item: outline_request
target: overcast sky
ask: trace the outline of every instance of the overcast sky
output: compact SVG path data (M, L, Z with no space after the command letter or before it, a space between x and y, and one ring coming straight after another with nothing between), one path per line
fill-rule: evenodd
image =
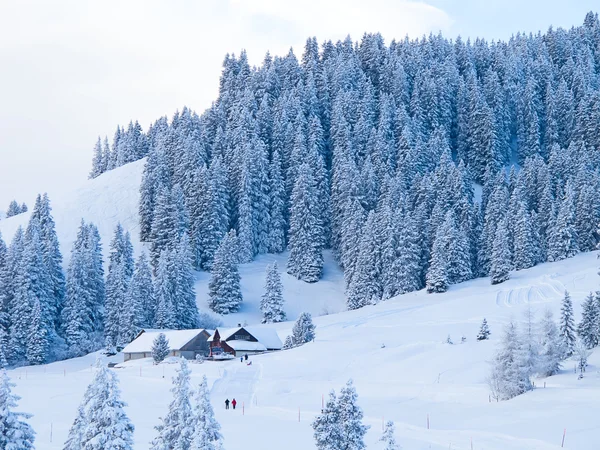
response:
M48 191L53 198L85 179L89 170L93 145L98 135L111 137L117 125L138 119L144 128L161 115L169 115L186 105L199 112L207 108L216 96L223 55L245 48L252 64L259 64L267 50L281 56L292 46L300 56L306 36L317 36L318 40L339 39L349 34L356 40L365 32L381 32L386 40L441 31L448 37L484 37L488 39L505 39L517 31L534 32L547 29L549 25L568 27L582 23L586 12L598 5L597 1L579 0L430 0L421 2L396 0L305 0L301 1L269 0L105 0L101 1L73 0L0 0L0 210L4 210L12 198L32 204L36 193Z

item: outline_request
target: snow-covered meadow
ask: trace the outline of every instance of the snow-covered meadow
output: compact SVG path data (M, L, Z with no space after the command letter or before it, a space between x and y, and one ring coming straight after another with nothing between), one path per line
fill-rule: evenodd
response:
M316 341L298 348L254 357L251 367L236 360L191 365L195 386L207 375L217 418L222 424L226 449L303 450L314 447L310 422L320 410L322 398L332 389L339 390L348 378L353 378L370 428L366 440L369 449L384 448L378 441L384 420L395 420L397 438L405 450L436 449L559 449L566 428L565 448L581 450L597 448L597 437L600 430L594 411L600 400L600 353L593 354L585 377L579 381L573 371L574 362L567 362L559 376L535 380L537 389L507 402L490 402L487 378L492 357L505 324L512 319L519 321L530 306L539 320L547 307L557 316L565 289L571 292L578 321L584 297L600 285L595 252L559 262L546 264L511 274L511 280L492 287L487 277L452 286L446 294L412 293L352 312L344 312L343 275L328 254L323 280L310 285L282 275L288 318L294 320L303 310L313 313L317 330ZM61 449L85 389L92 378L92 367L96 354L77 359L10 371L11 378L18 384L14 391L22 397L18 409L34 414L30 422L37 432L36 449ZM91 181L64 198L51 199L62 251L66 261L81 218L97 223L106 249L117 221L131 232L136 253L143 247L138 241L137 198L143 160L110 172ZM175 365L165 364L154 366L149 359L125 363L115 370L119 376L128 413L135 426L136 449L148 449L158 418L166 413ZM276 260L283 273L287 254L259 256L254 262L240 267L244 303L239 313L223 317L224 326L239 323L257 324L260 314L258 309L266 265ZM17 226L26 224L28 213L0 221L3 238L9 242ZM208 274L199 273L196 287L199 309L206 311ZM476 342L475 337L484 316L492 331L491 341ZM291 332L292 322L275 325L282 339ZM238 399L239 409L224 411L224 399ZM444 343L450 334L455 345Z

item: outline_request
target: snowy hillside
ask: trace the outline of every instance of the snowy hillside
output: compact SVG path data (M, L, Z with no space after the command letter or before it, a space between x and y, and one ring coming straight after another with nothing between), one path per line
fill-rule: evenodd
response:
M106 265L109 244L113 236L115 227L119 221L124 229L130 232L136 256L144 246L139 240L139 220L138 215L139 189L145 160L140 160L115 169L85 183L65 196L51 199L52 213L56 222L56 229L66 269L68 263L72 246L82 219L97 225L102 240L104 259ZM325 257L327 264L319 286L307 284L283 273L282 277L287 301L286 310L289 319L296 319L301 312L307 311L314 315L330 314L345 310L345 301L343 295L343 274L333 261L331 254L326 252ZM241 282L244 299L240 312L223 318L223 323L227 326L245 322L256 323L260 321L259 302L263 292L266 266L277 261L280 272L285 272L287 253L279 255L260 255L253 263L240 266ZM31 212L0 220L0 231L4 240L8 245L18 227L26 228ZM210 312L207 306L209 273L203 272L197 274L196 291L200 311Z
M405 450L449 449L472 449L525 450L548 450L560 448L563 430L567 429L565 448L583 450L597 449L598 426L595 412L600 398L600 352L592 356L585 378L578 380L570 360L558 376L535 380L537 389L507 402L490 403L486 378L489 372L489 363L505 324L512 318L519 322L529 305L539 318L546 307L557 315L565 288L572 294L578 320L582 298L600 284L595 253L587 253L566 261L541 265L531 269L514 273L510 280L498 286L491 286L488 279L479 279L454 286L445 294L429 295L422 291L397 297L375 306L316 318L317 337L315 342L296 349L253 357L252 367L235 361L192 365L194 385L206 374L212 387L212 401L222 426L227 449L304 450L313 446L310 422L320 409L322 395L333 389L338 390L350 376L354 379L367 422L371 427L366 439L369 450L384 448L378 441L383 419L396 421L398 439ZM18 384L16 390L23 398L19 409L35 414L31 421L38 434L36 445L41 450L60 449L87 384L92 379L91 366L94 355L83 358L9 372ZM152 366L150 359L126 363L116 371L120 378L128 413L136 427L135 435L136 449L146 449L155 434L153 427L166 412L170 397L170 379L176 365ZM483 316L487 318L492 332L491 341L476 342L475 336ZM312 295L322 298L332 295L331 285L317 282ZM244 408L233 411L223 410L223 401L235 397ZM290 322L277 325L281 338L290 333ZM265 260L247 266L247 271L262 266ZM443 344L449 333L456 345ZM461 335L467 336L467 342L460 344ZM430 430L426 426L429 414Z

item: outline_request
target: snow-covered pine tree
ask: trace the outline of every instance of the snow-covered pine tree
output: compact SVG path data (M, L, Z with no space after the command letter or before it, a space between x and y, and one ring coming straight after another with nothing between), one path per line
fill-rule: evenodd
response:
M283 288L277 264L275 261L272 265L267 266L267 272L265 284L265 291L262 297L260 305L262 314L263 314L262 323L275 323L285 321L286 315L283 308L284 302L282 291Z
M59 313L63 306L65 293L65 275L62 268L63 260L55 227L55 223L51 211L50 200L47 193L44 193L40 200L36 202L35 207L32 213L32 218L39 220L40 230L40 238L42 250L42 258L51 286L51 309L56 312L54 315L54 327L58 329L60 320Z
M577 362L577 367L582 375L587 367L588 363L588 359L592 352L588 347L585 342L581 339L577 339L574 346L573 351L572 359Z
M477 340L480 341L484 340L488 340L491 333L489 329L489 327L486 318L484 318L477 336Z
M565 290L565 295L562 302L559 329L561 344L565 358L572 355L574 346L576 341L576 334L573 309L572 301L569 293Z
M336 396L334 391L331 391L324 408L311 425L314 431L314 437L317 450L339 450L343 442L342 426L340 417L341 413Z
M574 256L579 252L578 238L575 223L575 216L574 193L570 183L567 181L564 197L560 205L556 219L550 231L548 239L548 261L557 261Z
M135 325L139 328L149 328L153 326L156 309L156 301L153 286L151 268L146 253L142 251L136 263L134 272L129 287L129 301L136 306L135 310Z
M194 436L190 450L221 450L223 438L220 432L220 425L215 418L213 409L210 400L210 393L208 387L206 376L204 376L196 394L196 400L193 413L194 427L193 432Z
M67 439L63 447L63 450L83 450L82 443L87 425L86 411L85 413L84 407L87 401L85 395L82 403L78 408L76 417L69 431ZM86 396L91 387L88 387L85 394Z
M287 265L287 272L297 278L310 283L320 280L323 268L323 256L322 252L323 234L322 219L318 216L319 208L319 201L316 183L314 176L308 164L303 163L300 167L291 197L289 243L290 254Z
M299 346L309 342L313 341L315 337L315 326L312 321L312 317L310 313L304 312L299 317L295 323L292 329L292 341L294 346Z
M351 378L340 391L337 401L339 412L339 418L341 426L341 448L361 450L365 449L364 438L367 431L370 427L362 423L363 417L362 409L358 406L357 401L358 396Z
M22 299L22 287L24 283L21 267L23 263L25 239L23 229L19 225L8 250L6 267L4 288L3 292L8 310L8 320L9 326L8 331L9 337L8 354L8 359L10 363L19 363L23 361L25 357L25 345L27 341L28 329L28 325L27 318L30 312L28 301Z
M29 424L20 419L30 419L31 415L14 411L20 397L12 394L11 389L14 385L10 381L6 370L0 368L0 448L4 449L27 450L34 449L35 433Z
M185 233L181 238L178 244L170 254L173 259L174 301L174 310L176 329L193 329L199 326L200 319L196 299L196 295L194 286L195 280L192 265L192 255L188 237Z
M541 341L536 324L534 320L534 313L531 309L529 304L524 313L524 320L519 340L521 344L519 355L519 358L526 369L527 373L531 375L539 373L540 353L541 353L540 342Z
M169 405L168 413L161 420L161 424L155 427L158 432L158 436L152 441L151 450L189 449L193 440L194 426L194 416L192 407L190 403L191 394L190 377L191 372L185 359L181 358L180 366L175 377L173 377L173 387L170 389L173 395L173 399Z
M240 278L237 263L237 238L235 230L230 230L223 239L215 255L209 285L209 307L214 311L221 314L226 314L237 311L242 301L242 296L240 284Z
M429 262L429 267L426 276L426 284L427 292L432 293L442 293L447 291L449 283L448 271L447 248L447 242L449 235L443 225L440 225L436 233L431 253L431 258Z
M5 214L7 219L8 218L21 214L21 209L16 200L12 200L9 205L7 210Z
M86 450L100 450L112 448L122 450L132 450L134 427L124 410L126 403L121 400L117 376L104 365L98 364L95 376L85 397L84 418L85 427L82 434L81 449Z
M104 156L102 146L101 138L99 136L95 145L93 152L94 152L92 160L92 167L90 172L88 178L91 179L95 178L102 174L104 170L103 164L104 160Z
M559 372L564 353L562 347L558 327L554 321L552 311L546 310L539 326L540 332L540 336L541 352L539 358L539 374L542 376L552 376Z
M492 284L499 284L509 279L511 267L511 256L509 244L509 237L506 217L498 223L492 251L490 267L490 276Z
M150 252L152 264L156 271L158 267L158 263L161 252L166 249L173 249L176 245L179 239L180 221L176 203L171 192L168 188L163 186L158 194L154 211L151 232L149 238L151 242L151 248Z
M167 357L170 352L169 342L164 333L160 333L153 341L152 350L152 355L155 365L161 362Z
M176 329L177 326L175 314L175 303L176 301L174 289L172 256L170 250L166 249L161 252L156 277L154 281L154 294L156 297L156 309L154 317L154 327L161 329Z
M381 246L379 231L377 224L377 217L374 211L371 211L362 230L353 276L347 291L347 302L348 309L357 309L367 305L377 303L381 298L382 293L381 284L380 250Z
M73 246L67 272L65 301L61 316L62 320L62 331L71 355L79 356L98 349L102 344L104 296L104 281L101 248L97 231L92 224L87 225L82 221L76 240Z
M528 391L532 389L527 363L524 358L521 345L515 324L511 322L506 327L500 349L497 352L492 363L492 372L490 376L489 383L493 397L498 400L507 400Z
M385 447L384 450L399 450L400 446L397 443L394 435L395 431L394 421L386 421L385 428L383 434L379 440L384 443Z
M590 293L583 302L582 307L582 319L577 327L577 333L589 350L597 346L599 342L598 329L598 325L600 318L600 314L598 302L597 302L592 293Z
M27 363L34 365L43 364L48 361L50 348L49 335L48 337L49 331L46 327L42 315L42 311L39 299L34 298L30 315L30 319L29 330L26 348Z
M8 351L8 337L6 331L0 326L0 370L5 369L8 365L8 359L7 355Z

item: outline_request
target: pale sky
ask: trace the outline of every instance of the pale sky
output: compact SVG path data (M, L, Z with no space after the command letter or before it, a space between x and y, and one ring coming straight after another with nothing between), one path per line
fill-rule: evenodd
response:
M159 116L172 114L186 105L200 113L215 99L222 62L226 53L247 50L251 63L259 64L268 49L273 55L283 55L292 45L299 57L307 36L316 36L319 41L340 39L349 34L356 40L365 32L381 32L388 44L393 38L417 37L425 33L442 31L448 38L484 36L488 39L507 39L516 31L545 31L549 25L568 27L582 23L586 12L597 6L597 0L519 0L307 0L301 1L267 0L51 0L0 0L0 210L5 210L11 198L31 205L37 192L48 191L52 199L84 181L90 168L92 149L98 135L112 137L116 126L137 119L145 129Z

